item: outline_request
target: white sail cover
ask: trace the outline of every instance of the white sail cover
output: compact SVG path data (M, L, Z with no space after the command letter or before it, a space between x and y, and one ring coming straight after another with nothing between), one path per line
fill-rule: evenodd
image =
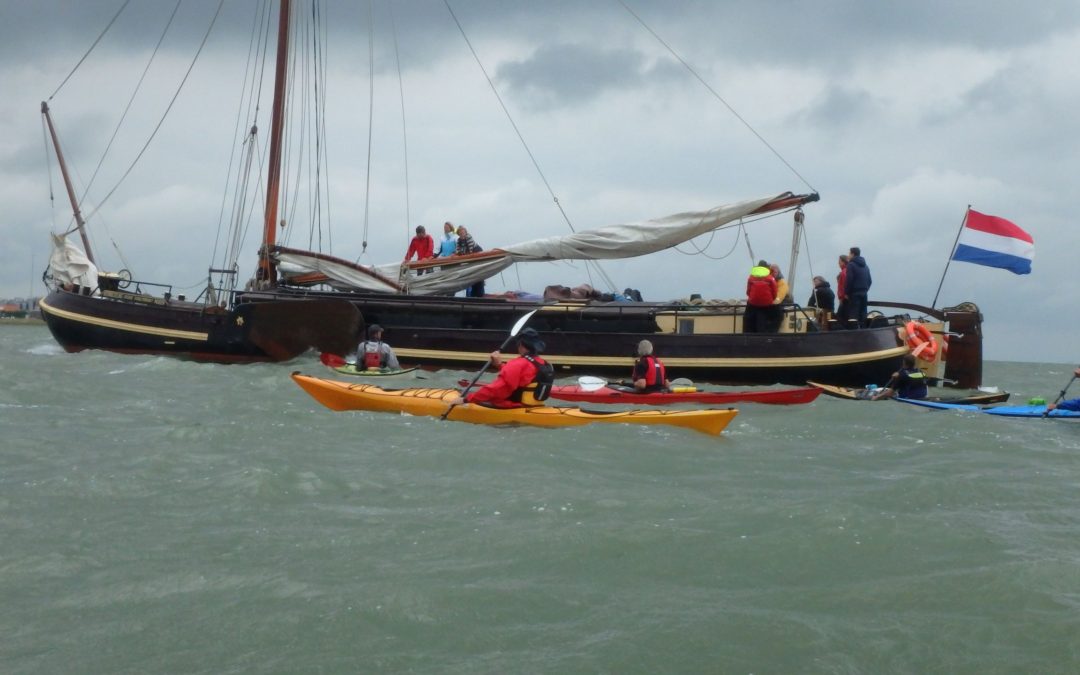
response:
M50 233L52 239L53 249L50 257L49 268L55 281L60 285L72 284L92 289L96 295L99 284L97 268L86 256L83 252L65 237Z
M667 249L718 228L732 221L747 215L782 196L774 195L769 197L716 207L707 211L679 213L662 218L609 226L568 235L543 238L502 248L513 256L515 262L532 261L617 259L641 256Z
M517 262L569 260L595 260L630 258L662 251L714 230L756 211L769 203L784 197L786 193L712 208L706 211L686 212L655 219L614 225L567 235L547 237L467 256L431 260L405 265L397 263L368 267L320 254L279 247L274 253L282 277L293 283L324 283L343 290L427 295L456 292L494 275ZM314 274L325 278L314 279Z

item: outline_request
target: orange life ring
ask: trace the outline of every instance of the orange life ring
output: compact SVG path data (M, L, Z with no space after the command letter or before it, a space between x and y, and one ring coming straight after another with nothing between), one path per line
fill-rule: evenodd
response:
M938 348L937 343L929 329L922 323L914 321L909 321L905 326L905 330L907 334L907 344L916 358L929 362L933 362L937 356Z

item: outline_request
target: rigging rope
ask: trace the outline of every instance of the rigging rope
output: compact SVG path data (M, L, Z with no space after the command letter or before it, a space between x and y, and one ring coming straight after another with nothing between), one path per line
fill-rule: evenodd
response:
M110 29L131 0L125 0L105 28L94 41L70 72L57 87L47 100L52 100L59 91L74 74L97 45L104 36Z
M46 162L49 190L50 215L52 223L51 226L51 231L55 231L56 227L55 216L55 199L52 178L52 174L51 155L49 151L49 143L47 125L44 115L42 115L41 120L44 150Z
M204 35L199 47L169 104L150 136L131 164L115 185L98 204L96 208L86 217L87 220L96 213L115 192L134 168L145 152L161 127L179 96L199 57L220 14L224 0L220 0L214 16Z
M800 227L802 232L802 236L804 245L806 249L806 256L811 277L815 276L814 275L812 260L812 255L809 249L809 242L807 232L805 226Z
M266 22L266 15L269 5L264 3L263 8L256 8L253 17L247 62L245 67L244 80L241 86L241 95L238 103L236 120L234 126L233 139L239 137L242 120L250 117L251 99L245 100L245 92L248 88L248 76L252 77L251 87L255 87L253 62L256 58L262 44L258 37L264 32L259 30L259 19L262 15L264 26ZM233 166L236 159L237 147L234 141L231 145L230 157L226 174L226 185L223 191L211 260L211 267L217 258L217 253L222 233L226 205L230 192L228 185L229 178L232 174ZM242 203L240 196L241 188L239 184L233 193L233 212L237 213L238 203ZM234 238L241 228L238 217L230 221L230 233ZM255 121L239 146L241 149L255 135ZM235 267L236 259L230 266L229 253L225 252L222 259L221 268ZM247 114L244 112L245 102L248 108ZM245 171L239 175L246 175ZM219 279L219 286L223 285Z
M678 60L687 70L698 81L718 100L756 137L800 180L813 192L817 191L781 154L722 97L660 36L637 14L628 6L624 0L616 0L631 16Z
M178 0L162 32L146 65L143 70L122 114L92 174L91 178L87 184L79 201L81 207L89 192L134 102L163 42L180 7L182 0Z
M445 5L488 84L522 145L553 200L553 202L563 217L572 233L577 232L554 191L503 100L451 6L448 0L444 0ZM598 261L585 261L585 268L589 277L590 285L594 285L590 266L595 266L599 274L612 291L616 290L614 283L602 268Z
M709 235L709 240L702 248L692 239L686 242L695 248L696 252L684 252L678 246L672 247L678 252L684 255L700 255L711 260L724 260L732 254L739 243L740 233L737 231L732 246L723 256L715 256L709 255L706 251L711 245L716 233L721 229L727 229L723 227L711 231ZM739 229L744 229L741 218L738 224Z
M365 253L368 245L370 196L370 183L373 125L374 91L374 64L373 1L369 0L368 6L369 12L369 24L368 28L369 46L369 123L367 155L364 218L361 256Z
M396 65L399 85L402 119L403 146L404 162L405 202L406 212L406 240L410 240L410 224L412 223L410 211L410 202L408 160L407 131L403 82L399 52L398 39L393 9L393 3L389 3L389 7Z
M316 85L321 84L316 96L317 154L316 186L317 202L316 217L319 223L320 239L322 231L323 196L320 186L325 185L326 194L325 205L327 227L326 232L328 250L332 251L333 247L330 209L331 205L330 194L329 160L328 156L329 145L326 141L326 98L328 93L327 82L328 68L326 62L327 27L320 10L316 18L316 43L314 51L317 67L320 63L323 68L317 68ZM326 177L325 184L321 179L324 172Z

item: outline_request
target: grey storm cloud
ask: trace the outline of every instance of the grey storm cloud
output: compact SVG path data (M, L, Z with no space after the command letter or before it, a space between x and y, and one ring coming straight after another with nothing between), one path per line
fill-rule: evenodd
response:
M490 247L565 230L544 181L579 227L599 226L803 187L798 180L640 24L635 14L697 72L823 196L807 210L807 233L815 238L800 262L832 268L836 252L858 241L874 266L875 290L892 299L930 300L965 204L1016 221L1036 238L1035 272L1026 278L954 264L944 292L954 301L973 299L986 311L990 358L1010 355L1002 324L1043 325L1049 356L1073 358L1073 331L1057 310L1072 282L1063 276L1080 241L1074 230L1070 163L1080 150L1071 122L1080 103L1080 77L1070 65L1080 59L1080 2L1049 0L1032 5L1003 0L893 3L840 0L813 3L788 0L395 0L293 0L301 21L321 20L329 72L328 128L335 245L349 259L359 254L362 231L376 263L393 259L409 226L462 220ZM146 154L92 223L101 256L112 257L112 240L131 254L131 265L176 283L199 280L206 266L199 254L219 218L248 47L254 31L273 31L275 3L267 0L226 0L189 82ZM0 295L25 293L28 279L39 278L51 231L63 230L71 215L54 169L48 174L38 108L74 67L125 0L0 0L0 220ZM53 110L73 173L87 182L176 3L172 0L133 0L54 101ZM219 0L183 0L146 85L87 199L92 206L120 180L159 120L219 6ZM631 261L611 265L657 298L697 290L721 298L739 294L745 251L720 232L710 258L668 251L643 266ZM539 265L500 278L507 288L574 282L577 270ZM473 59L473 48L545 171L541 181ZM760 256L785 256L791 233L749 234ZM376 73L370 199L367 194L369 65ZM409 195L403 184L402 119L407 119Z
M496 72L498 81L505 85L511 95L516 94L540 108L551 107L559 103L578 103L590 100L609 90L637 86L651 79L660 79L673 76L684 77L686 72L670 61L666 60L651 66L642 53L629 49L599 49L579 44L554 44L541 47L527 59L503 63Z

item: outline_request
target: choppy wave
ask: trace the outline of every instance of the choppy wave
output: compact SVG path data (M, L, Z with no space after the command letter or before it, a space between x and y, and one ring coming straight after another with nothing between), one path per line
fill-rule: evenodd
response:
M329 412L312 401L287 378L291 370L327 373L313 356L278 365L225 366L91 352L66 355L39 329L0 330L0 597L4 597L4 668L10 672L343 672L1067 672L1079 661L1080 425L1051 420L1019 420L823 398L802 407L740 405L740 415L719 439L674 429L614 427L555 430L478 427L397 415ZM1023 401L1035 395L1052 400L1070 378L1070 365L987 363L985 379ZM425 386L451 386L467 372L425 373Z

